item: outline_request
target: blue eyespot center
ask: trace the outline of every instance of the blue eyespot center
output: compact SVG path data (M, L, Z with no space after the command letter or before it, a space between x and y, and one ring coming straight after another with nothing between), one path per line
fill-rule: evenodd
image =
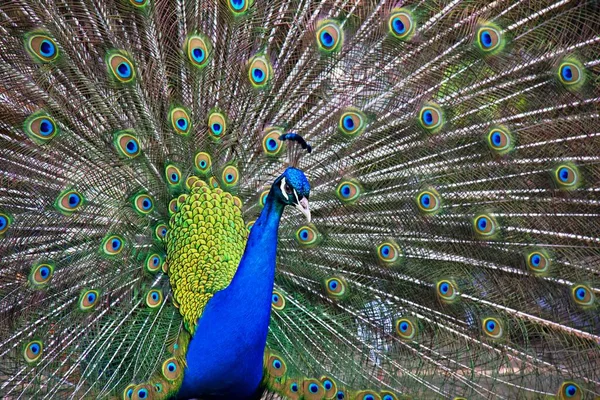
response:
M44 277L44 279L48 277L50 273L50 269L47 267L42 267L40 270L40 274L43 279Z
M259 68L255 68L252 70L252 74L255 81L259 83L264 81L263 80L265 79L265 73Z
M7 220L6 217L2 216L0 216L0 230L5 228L7 224Z
M277 143L274 139L270 138L267 141L267 148L270 150L275 150L277 147Z
M586 289L582 288L578 288L576 291L576 297L580 300L584 300L586 295Z
M493 321L488 321L486 324L486 328L489 332L493 332L496 328L496 323Z
M151 206L151 204L150 200L146 199L144 199L142 203L142 206L144 210L148 210Z
M117 67L117 71L118 75L122 78L129 78L131 75L131 69L129 65L125 62L123 60Z
M138 397L141 399L143 399L147 397L148 393L146 389L140 389L138 392Z
M369 394L370 395L365 395L363 398L363 400L375 400L373 396Z
M243 9L245 0L230 0L230 3L234 10L238 11Z
M87 295L87 299L89 303L93 303L94 302L96 298L96 294L92 292Z
M74 207L78 205L80 201L80 198L77 194L71 193L68 198L68 202L71 207Z
M187 129L188 123L187 119L183 118L179 118L177 121L177 124L179 128L183 130Z
M405 33L406 29L405 25L401 20L400 18L394 18L392 24L393 28L395 33L400 34L401 34Z
M331 381L327 380L326 379L323 383L323 385L326 391L330 390L331 389L333 385Z
M329 289L333 291L335 291L338 287L338 282L335 280L333 280L329 282Z
M569 177L569 170L565 167L564 167L559 170L559 179L563 182L567 182Z
M199 63L205 60L205 53L203 49L199 48L194 48L192 51L192 55L195 61Z
M382 400L393 400L393 397L390 395L385 395Z
M203 160L200 162L200 167L202 168L206 168L207 164L207 162Z
M345 395L343 391L338 391L337 395L336 396L338 400L343 400L345 397Z
M565 391L567 395L567 396L572 397L577 393L577 389L576 386L572 385L568 385Z
M272 302L274 303L278 303L279 301L279 296L277 294L273 294L272 297Z
M409 328L409 324L406 322L404 321L400 323L399 327L401 332L406 332Z
M156 257L153 257L152 261L154 266L157 266L159 263L159 258L155 256Z
M35 355L36 355L40 352L40 348L39 344L35 343L32 343L29 348L31 352Z
M445 295L446 294L448 293L449 287L448 283L442 283L440 286L440 292Z
M51 122L47 119L42 119L39 126L40 133L44 136L49 136L54 130L54 126L52 122Z
M421 196L421 203L423 207L429 207L431 203L431 198L429 194L423 194L425 195Z
M388 257L391 251L391 250L390 246L386 245L385 245L381 248L381 252L384 257Z
M234 180L234 176L231 174L227 174L226 176L226 180L229 184L230 183Z
M121 241L118 239L113 239L111 243L112 249L116 251L117 250L121 247Z
M328 31L324 30L321 34L320 37L322 44L326 47L332 47L334 43L334 39L333 37Z
M492 141L494 145L499 146L501 143L502 138L500 134L501 133L496 132L492 134Z
M221 124L217 123L213 123L215 124L212 124L212 129L215 134L219 135L221 133L222 129L222 128Z
M132 154L138 151L138 145L136 141L132 139L128 141L126 145L126 148L129 154Z
M159 296L157 292L153 292L151 295L152 300L157 301L159 298Z
M484 31L481 32L480 37L482 45L486 48L488 48L492 46L492 37L489 32L484 30Z
M168 371L173 372L175 372L177 368L175 363L174 362L170 362L167 366Z
M306 240L307 240L309 235L308 230L304 229L300 232L300 235L301 239Z
M345 116L343 120L343 124L345 129L351 131L355 129L355 125L354 121L351 116Z
M539 266L541 262L541 258L540 256L536 254L531 258L531 262L533 266L537 267Z
M488 226L488 222L486 218L484 217L480 217L477 222L477 225L480 230L485 230L487 227Z
M275 359L272 364L275 369L280 369L282 366L281 361L276 359Z
M311 383L308 388L311 393L317 393L319 389L318 385L314 383Z
M350 196L351 190L350 186L347 184L346 184L342 186L341 191L342 196L346 198Z
M133 389L128 389L127 392L127 397L131 398L133 393Z
M54 56L55 52L56 52L55 45L51 42L48 40L44 40L41 42L40 49L40 53L45 57L50 57Z
M561 74L564 80L567 81L571 81L573 78L573 72L571 67L567 65L566 65L562 67Z
M290 388L292 392L296 392L298 391L298 387L297 383L292 383L290 386Z
M423 121L426 125L430 126L429 125L433 124L433 115L431 111L427 110L423 113Z
M172 173L171 176L171 180L174 182L178 182L179 178L178 174L176 173Z
M164 236L166 236L167 230L168 229L164 228L161 230L161 235Z

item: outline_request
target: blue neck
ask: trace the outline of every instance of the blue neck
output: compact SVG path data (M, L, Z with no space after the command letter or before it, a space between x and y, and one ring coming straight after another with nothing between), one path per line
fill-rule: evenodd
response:
M186 358L187 366L179 397L227 397L241 399L251 397L256 391L261 381L263 373L263 357L270 318L271 302L275 271L278 227L285 206L275 199L275 195L271 192L260 216L252 228L247 243L246 248L234 277L227 288L215 294L206 307L198 322L195 335L190 342Z

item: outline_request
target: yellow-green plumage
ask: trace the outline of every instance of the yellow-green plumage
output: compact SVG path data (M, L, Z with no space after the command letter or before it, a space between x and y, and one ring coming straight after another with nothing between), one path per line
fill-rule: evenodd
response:
M195 180L187 197L178 206L178 210L170 219L170 228L167 235L168 273L175 301L183 318L187 330L193 334L196 322L202 313L203 309L214 293L227 287L234 275L244 250L247 234L240 207L235 202L232 195L218 188L212 188L202 180Z

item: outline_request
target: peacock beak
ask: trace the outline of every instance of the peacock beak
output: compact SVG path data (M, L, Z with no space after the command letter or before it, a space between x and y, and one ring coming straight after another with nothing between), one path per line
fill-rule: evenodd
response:
M308 199L304 197L298 201L299 202L295 204L295 207L303 214L304 214L307 219L307 222L310 223L311 219L311 215L309 207Z

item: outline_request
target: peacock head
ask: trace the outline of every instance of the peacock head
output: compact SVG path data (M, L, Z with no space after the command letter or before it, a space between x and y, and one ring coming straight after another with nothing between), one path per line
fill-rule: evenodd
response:
M293 205L304 214L310 223L311 217L308 200L310 193L310 184L304 173L299 169L292 167L288 167L275 181L272 186L271 193L273 193L276 200L286 205Z

